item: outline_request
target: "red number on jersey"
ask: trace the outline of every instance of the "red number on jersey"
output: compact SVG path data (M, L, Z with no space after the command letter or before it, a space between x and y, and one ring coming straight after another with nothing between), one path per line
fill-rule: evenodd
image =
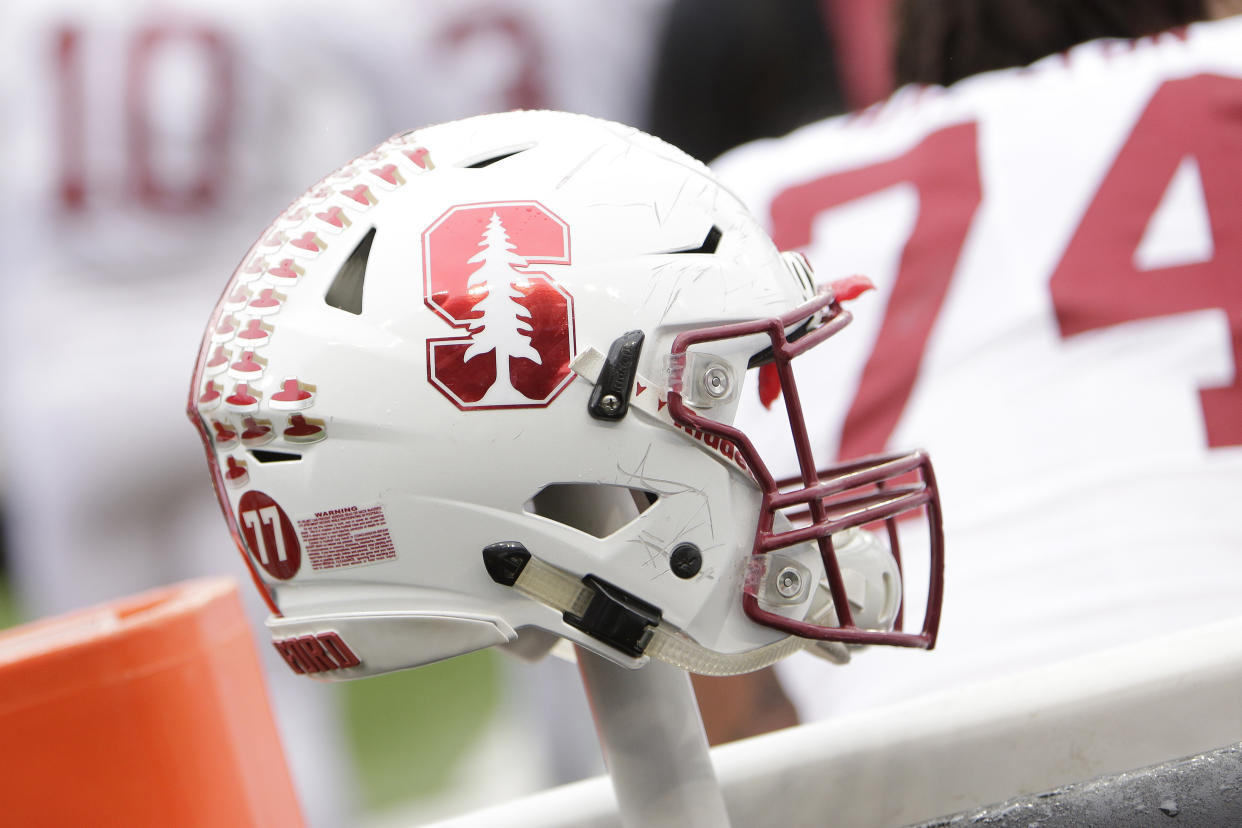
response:
M1050 286L1061 333L1065 337L1129 321L1212 308L1225 309L1230 329L1236 378L1229 386L1199 390L1209 446L1242 445L1242 380L1235 368L1242 365L1242 198L1237 193L1242 184L1242 80L1212 75L1200 75L1164 83L1154 94L1096 194L1051 279ZM1180 162L1188 156L1197 161L1213 237L1213 256L1209 261L1147 270L1136 269L1133 255Z
M476 37L496 35L508 41L517 54L518 66L504 92L506 107L513 109L541 109L547 106L547 97L540 71L545 61L542 47L536 32L528 21L516 12L485 8L471 9L467 16L450 25L443 34L443 40L451 48L459 49Z
M918 217L903 252L883 323L843 427L838 457L853 458L882 450L896 426L915 383L928 338L947 291L973 217L981 199L975 123L965 123L933 132L902 156L883 163L818 178L781 192L771 203L773 238L780 249L802 247L811 241L812 222L820 212L908 181L917 188L920 202Z
M138 28L127 41L125 51L123 113L118 113L126 149L126 195L150 210L193 210L214 206L218 188L226 171L234 96L232 52L222 33L205 25L182 26L146 26ZM60 135L60 202L67 210L85 209L90 188L87 145L98 133L100 125L87 122L87 71L83 57L83 32L74 26L63 26L55 34L55 57ZM197 66L206 76L203 118L198 119L198 128L182 139L188 152L161 141L152 113L151 88L163 50L176 45L187 47L198 58ZM168 160L192 157L194 168L170 180L159 172Z
M1236 195L1242 173L1242 80L1212 74L1165 82L1152 97L1102 183L1049 283L1062 336L1067 337L1124 322L1210 308L1223 308L1228 318L1235 367L1242 366L1242 227L1242 200ZM774 237L780 247L798 247L810 243L812 221L818 213L905 180L917 185L920 199L919 218L906 245L882 327L843 427L839 455L846 458L883 449L897 424L913 386L930 330L945 294L980 195L973 124L934 132L906 155L885 163L820 178L784 191L772 203ZM1213 236L1213 258L1195 264L1140 270L1134 266L1134 253L1177 168L1188 155L1198 163ZM1209 446L1242 445L1242 379L1236 372L1232 385L1200 390Z

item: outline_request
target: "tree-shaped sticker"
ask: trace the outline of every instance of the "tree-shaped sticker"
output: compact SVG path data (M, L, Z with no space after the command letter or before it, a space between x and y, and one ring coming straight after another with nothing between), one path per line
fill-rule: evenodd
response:
M463 356L466 362L489 352L494 352L496 378L479 403L486 405L504 405L521 404L529 401L512 385L509 367L511 358L524 358L541 365L543 359L531 344L530 336L533 331L527 309L521 302L526 297L522 289L529 287L522 269L528 266L527 260L517 254L497 213L492 212L478 252L468 262L481 264L471 275L467 283L468 293L482 295L473 308L479 314L478 327L471 330L471 343Z
M537 202L507 202L456 206L445 213L423 234L425 301L444 321L467 334L428 340L428 380L460 409L484 409L547 406L570 380L569 363L574 354L574 331L571 295L546 272L532 269L533 264L569 264L569 233L566 224Z

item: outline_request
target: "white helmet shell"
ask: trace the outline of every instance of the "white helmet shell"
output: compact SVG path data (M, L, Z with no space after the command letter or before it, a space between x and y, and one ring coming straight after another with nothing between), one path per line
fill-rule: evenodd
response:
M768 343L760 334L714 342L702 352L670 360L675 338L684 332L787 314L815 298L807 273L789 265L740 203L698 162L652 136L610 122L556 112L517 112L472 118L398 135L328 176L301 196L263 233L234 274L210 320L197 364L189 409L206 443L215 483L235 537L271 607L277 646L295 670L341 679L409 667L495 644L539 653L561 636L630 667L643 663L646 630L657 625L715 654L740 654L781 641L789 633L754 621L741 606L764 493L744 455L728 442L677 424L667 412L671 394L728 425L749 360ZM524 552L562 584L587 584L561 607L497 580L484 549ZM815 542L804 542L783 552L804 560L814 583L826 574ZM783 617L802 619L812 603L810 592L773 610ZM607 592L588 620L568 611L576 600ZM697 390L678 384L689 363Z

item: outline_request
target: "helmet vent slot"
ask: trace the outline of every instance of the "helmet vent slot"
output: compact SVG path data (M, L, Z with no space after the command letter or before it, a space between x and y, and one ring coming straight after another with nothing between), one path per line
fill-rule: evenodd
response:
M714 254L716 251L723 234L719 227L713 225L709 230L700 246L696 248L670 251L670 254Z
M585 483L553 483L543 488L526 503L525 511L567 526L598 538L608 537L626 526L659 501L655 492L618 485Z
M372 227L360 241L339 269L324 298L328 305L356 315L361 315L366 270L374 237L377 229Z
M287 462L300 461L303 455L297 453L258 449L254 449L249 452L256 461L263 464L277 462Z
M479 169L484 168L508 158L519 154L531 148L527 146L496 153L470 163L462 165L466 168L473 169Z

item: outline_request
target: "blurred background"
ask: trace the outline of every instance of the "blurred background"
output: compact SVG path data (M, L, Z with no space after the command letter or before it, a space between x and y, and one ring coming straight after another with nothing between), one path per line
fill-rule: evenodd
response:
M3 522L0 625L12 625L209 572L246 577L214 500L197 437L183 415L192 366L207 316L238 260L268 222L313 181L397 131L470 115L519 108L554 108L609 118L647 129L706 160L743 141L878 100L890 91L888 0L625 0L367 0L350 4L184 0L169 2L11 2L0 8L0 104L7 115L0 137L1 280L0 518ZM409 825L602 771L575 669L558 661L530 667L486 651L415 671L343 685L320 684L293 676L268 645L258 598L246 590L279 724L310 825Z

